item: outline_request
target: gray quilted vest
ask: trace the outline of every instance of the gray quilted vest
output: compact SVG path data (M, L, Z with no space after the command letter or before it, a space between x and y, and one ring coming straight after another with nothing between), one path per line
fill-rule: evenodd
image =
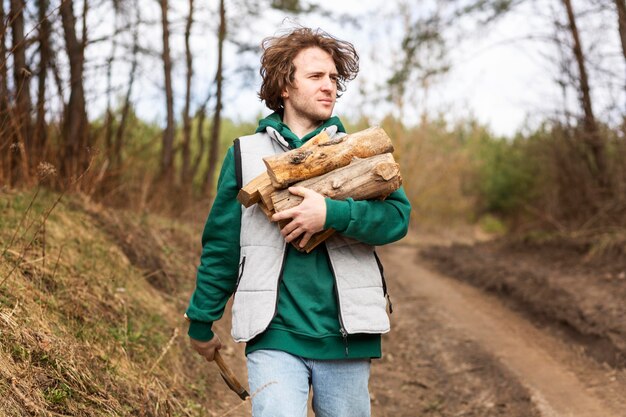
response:
M238 342L246 342L263 332L276 314L278 290L286 253L286 243L280 233L277 224L270 222L256 204L248 208L242 207L242 219L240 239L241 252L238 280L232 310L232 337ZM341 329L343 334L368 333L385 333L389 331L390 325L386 310L386 303L382 270L374 251L374 247L340 235L337 233L326 241L331 268L336 281ZM236 155L237 170L241 172L241 184L246 184L266 169L261 157L289 151L288 145L281 135L271 128L265 132L239 138L240 161ZM332 137L340 134L334 125L325 130Z

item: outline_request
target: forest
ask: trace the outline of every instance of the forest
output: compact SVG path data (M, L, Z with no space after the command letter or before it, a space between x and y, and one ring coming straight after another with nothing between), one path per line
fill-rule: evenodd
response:
M527 223L559 231L605 231L623 220L624 172L623 166L624 64L626 60L626 26L622 1L595 1L588 5L569 1L439 1L419 8L399 1L396 12L386 12L402 29L390 46L384 79L370 77L359 84L360 96L352 96L346 122L354 129L373 124L389 125L405 174L405 186L416 207L417 217L453 215L472 222L489 213L516 226ZM287 16L295 23L316 15L366 33L372 16L332 12L328 5L294 1L236 2L215 5L134 1L3 2L0 16L3 22L0 96L1 132L0 180L9 187L31 187L42 182L54 188L80 191L108 204L146 205L171 211L156 188L181 197L169 200L183 205L212 195L223 153L234 138L253 128L256 114L238 115L234 108L224 115L224 90L229 90L227 100L234 101L232 90L246 88L254 93L257 82L254 55L259 53L260 38L252 42L249 23L262 18L280 25ZM550 109L536 109L532 124L520 126L507 137L494 134L486 123L471 117L449 117L442 106L429 108L428 97L454 68L454 51L467 46L459 38L482 37L501 20L541 10L542 33L519 34L519 40L543 51L544 66L553 72L547 76L563 95ZM150 96L150 111L160 116L149 118L138 116L138 99L147 82L154 84L159 94ZM209 54L211 73L194 62L206 63ZM434 181L427 171L434 170L444 177ZM143 35L159 35L158 42Z
M409 236L398 246L383 250L382 257L397 282L390 287L399 297L398 334L388 339L389 348L412 348L381 359L372 388L373 415L494 416L571 415L549 413L535 394L539 392L555 411L565 413L575 404L581 415L619 415L616 399L626 392L626 328L623 324L626 260L626 0L402 0L340 3L318 0L81 0L0 0L0 387L0 415L139 415L154 416L251 415L223 385L216 370L191 355L182 316L193 287L202 227L211 206L224 156L235 138L255 132L258 120L271 113L258 98L261 41L297 26L317 27L355 44L360 57L360 73L337 103L336 111L349 133L380 125L390 137L412 209ZM525 318L511 318L509 323L547 323L550 340L543 347L560 353L556 364L538 362L535 369L548 369L569 389L559 394L524 373L525 366L483 334L471 315L490 303L483 294L493 295ZM439 293L456 293L461 282L481 291L450 311L476 339L469 345L439 317ZM224 351L237 372L246 372L242 349L231 343ZM594 364L571 365L574 355L557 341L579 346ZM597 376L603 381L587 399L583 380ZM522 353L535 333L519 330L525 337L511 341ZM412 342L408 335L433 337L432 347ZM418 331L407 317L425 312ZM410 371L417 356L432 365ZM428 285L421 287L407 279L422 274ZM439 280L438 273L454 278L455 285ZM419 293L432 304L413 304ZM217 329L227 337L228 319ZM467 365L481 373L456 372ZM495 357L513 358L502 366ZM570 405L564 398L580 398Z

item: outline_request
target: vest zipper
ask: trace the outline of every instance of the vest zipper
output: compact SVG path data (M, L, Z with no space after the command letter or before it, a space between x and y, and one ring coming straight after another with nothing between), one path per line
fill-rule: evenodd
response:
M348 334L345 328L343 320L341 307L341 303L338 290L337 279L334 267L328 251L328 247L325 243L326 247L327 254L329 261L329 265L335 281L334 290L338 306L338 316L340 327L339 331L342 337L345 349L345 357L349 356L349 352L348 339L347 341Z

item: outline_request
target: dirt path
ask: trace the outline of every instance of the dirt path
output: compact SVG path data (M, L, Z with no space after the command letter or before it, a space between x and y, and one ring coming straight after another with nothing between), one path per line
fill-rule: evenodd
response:
M470 395L469 400L484 396L481 403L462 405L450 395L441 402L448 407L439 407L439 415L503 415L573 417L614 417L626 416L622 401L626 396L626 376L624 372L608 369L586 358L580 350L567 345L548 331L537 328L520 315L503 306L499 300L468 285L446 277L425 268L417 255L417 249L410 246L395 245L380 251L386 270L387 280L396 305L394 327L384 347L387 356L404 355L406 359L392 365L387 358L382 360L380 369L373 371L373 391L375 396L384 393L386 381L381 384L376 378L408 378L409 373L418 374L422 358L442 356L456 357L452 366L462 364L466 358L478 355L473 366L480 370L488 367L493 369L481 377L478 385ZM384 404L374 403L374 410L381 415L420 415L403 410L400 414L385 413L390 404L406 402L401 389ZM417 394L421 385L429 388L429 380L424 380L405 391ZM443 337L466 342L447 346L440 346ZM421 401L414 401L424 415L432 411ZM403 346L399 332L410 332L412 336ZM497 411L494 403L513 408L501 414ZM419 347L429 337L433 339L430 348ZM496 388L502 383L509 384L512 388L503 391ZM449 380L448 389L455 390L457 381ZM436 361L439 368L446 368L446 361ZM531 401L522 401L524 392L528 393ZM419 328L422 323L429 323L425 328Z
M549 328L540 328L526 320L526 316L507 307L494 295L433 271L419 257L416 246L397 244L379 249L393 303L392 330L383 340L384 358L373 361L370 389L372 396L372 416L377 417L431 417L626 417L622 401L626 396L626 372L599 365L585 355L584 349L564 342ZM217 400L210 415L251 416L249 403L242 404L222 383L215 385ZM243 346L233 344L228 335L229 323L228 314L218 324L218 329L226 343L224 354L243 381L246 375Z

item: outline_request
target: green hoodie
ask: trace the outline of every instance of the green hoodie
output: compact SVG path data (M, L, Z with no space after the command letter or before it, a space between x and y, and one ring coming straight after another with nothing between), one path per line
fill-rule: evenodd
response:
M325 245L321 245L308 254L299 252L289 245L278 295L277 312L266 331L246 344L246 354L259 349L274 349L313 359L335 359L381 357L381 335L351 334L345 340L341 337L334 277L331 271ZM240 251L239 236L241 225L241 207L236 198L238 192L234 164L234 153L232 147L228 150L218 181L218 191L202 235L202 253L197 275L197 284L186 315L191 319L189 335L196 340L210 340L213 336L211 324L222 316L226 302L235 289ZM333 228L344 235L374 245L382 245L402 238L407 232L410 210L410 205L402 187L383 201L326 200L327 212L325 228ZM277 112L260 121L257 132L262 132L271 127L280 133L293 149L298 147L325 128L334 124L341 133L346 131L336 116L302 138L298 138L283 122Z

